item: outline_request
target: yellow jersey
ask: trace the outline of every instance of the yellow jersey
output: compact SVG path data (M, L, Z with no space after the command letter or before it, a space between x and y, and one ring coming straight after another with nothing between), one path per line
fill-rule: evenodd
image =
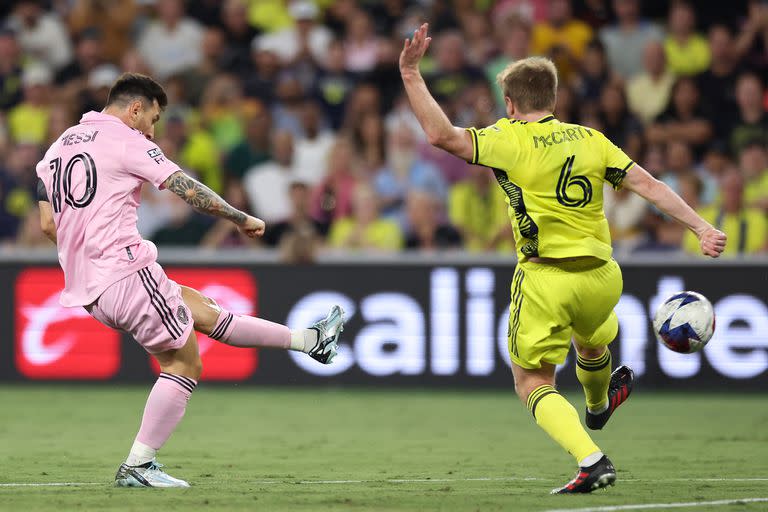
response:
M550 114L535 123L505 118L484 129L468 128L474 148L472 163L492 168L498 183L505 192L519 260L524 261L531 257L562 258L584 256L592 256L605 261L610 260L612 251L609 227L603 211L603 183L608 182L617 190L634 162L599 131L575 124L563 123Z

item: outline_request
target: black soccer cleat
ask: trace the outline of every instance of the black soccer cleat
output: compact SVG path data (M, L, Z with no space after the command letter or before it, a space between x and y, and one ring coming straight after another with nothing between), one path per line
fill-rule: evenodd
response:
M598 414L590 413L588 409L586 410L585 421L587 428L594 430L599 430L603 428L615 410L628 399L632 391L634 376L633 370L627 366L623 365L615 369L611 375L608 392L608 408L604 411Z
M576 476L564 486L560 488L552 490L550 494L564 494L589 493L595 490L614 485L616 480L616 472L614 466L604 454L601 459L591 466L585 468L581 466Z

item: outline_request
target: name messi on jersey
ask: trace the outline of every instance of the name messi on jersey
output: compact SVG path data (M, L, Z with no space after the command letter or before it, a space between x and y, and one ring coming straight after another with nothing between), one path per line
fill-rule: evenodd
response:
M558 131L554 131L549 135L538 136L534 135L533 137L534 149L546 147L556 144L584 139L588 136L592 137L593 133L587 128L579 126L575 128L568 128Z
M62 144L67 146L82 143L90 142L94 141L99 132L100 131L96 130L92 132L82 132L72 133L68 135L62 136L61 140Z

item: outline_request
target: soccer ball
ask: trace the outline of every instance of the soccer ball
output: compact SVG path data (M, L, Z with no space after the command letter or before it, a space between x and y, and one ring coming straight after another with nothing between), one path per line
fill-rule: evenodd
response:
M688 291L675 294L669 298L657 309L653 322L654 330L659 341L671 350L681 353L691 353L699 351L706 345L713 335L715 327L715 316L713 308L708 299L699 293Z

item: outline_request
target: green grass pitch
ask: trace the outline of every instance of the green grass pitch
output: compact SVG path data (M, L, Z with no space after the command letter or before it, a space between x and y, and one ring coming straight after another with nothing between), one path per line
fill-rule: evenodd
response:
M510 391L314 390L202 385L194 394L183 423L160 454L170 473L193 483L191 490L117 489L110 486L113 474L132 442L150 383L146 387L0 386L0 510L19 511L117 510L156 511L315 510L368 511L372 510L457 511L639 510L629 505L723 501L720 505L698 505L674 510L768 511L768 492L768 404L764 395L649 394L639 389L595 439L618 467L618 486L586 496L548 496L548 491L573 477L575 463L541 432ZM30 485L72 481L89 485L62 487ZM567 396L583 411L583 397L573 392ZM673 510L662 505L652 510Z

